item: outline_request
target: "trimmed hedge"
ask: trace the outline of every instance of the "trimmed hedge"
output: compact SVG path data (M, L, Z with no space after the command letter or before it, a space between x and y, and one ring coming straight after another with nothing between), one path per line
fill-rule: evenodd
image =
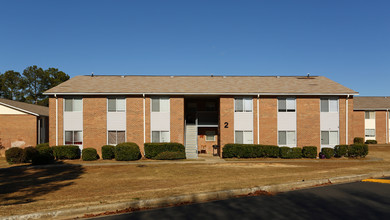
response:
M302 157L302 149L297 147L292 148L288 147L281 147L279 148L280 152L280 158L287 159L303 158Z
M342 156L347 157L348 155L348 145L336 145L334 149L334 153L335 157L344 157Z
M115 159L118 161L124 161L137 160L141 158L141 155L139 147L136 143L129 142L125 142L125 143L118 144L115 148Z
M31 163L34 156L36 156L38 154L38 150L34 147L30 146L23 149L23 162L27 163Z
M153 159L159 154L163 152L184 152L185 154L185 148L183 144L177 143L146 143L144 144L145 156L146 158Z
M366 140L365 144L377 144L377 141L375 140Z
M305 158L316 158L317 156L317 147L315 146L304 146L302 150L302 157Z
M104 145L104 147L103 145L101 149L102 151L102 159L105 160L110 160L115 158L115 146L109 145Z
M348 157L359 157L364 158L368 153L368 145L366 144L353 144L348 147Z
M45 146L37 146L36 148L38 152L38 154L34 155L34 157L32 159L32 164L36 165L43 164L48 164L54 162L53 150L51 147Z
M162 152L155 156L153 159L158 160L171 160L186 159L186 157L185 152L181 152L177 151L178 152L165 151L167 152Z
M82 160L85 161L91 161L99 159L99 157L97 153L96 149L92 148L86 148L82 150Z
M79 147L75 145L60 145L56 146L53 146L52 148L55 159L59 160L64 159L80 159L81 152Z
M271 157L275 157L275 158L279 156L279 148L278 146L268 145L264 145L244 144L227 144L223 147L223 151L222 154L223 158L250 158Z
M321 152L325 157L327 159L329 159L334 156L334 149L332 148L323 148L322 147Z
M355 145L356 144L364 144L364 138L360 137L355 137L353 141Z
M22 163L24 161L23 156L23 149L18 147L12 147L5 151L6 160L9 164L13 164Z
M43 147L50 147L49 143L43 143L36 145L36 148Z

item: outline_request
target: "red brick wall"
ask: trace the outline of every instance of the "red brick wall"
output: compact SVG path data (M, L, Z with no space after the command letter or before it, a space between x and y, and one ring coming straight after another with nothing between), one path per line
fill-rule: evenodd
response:
M365 136L365 112L363 111L354 111L353 114L353 138L358 137L360 137L364 138ZM350 143L353 143L353 139L352 142Z
M16 147L20 147L35 146L37 143L37 117L29 114L23 115L0 115L0 134L1 144L7 149L12 146Z
M95 148L101 156L101 147L107 144L107 97L99 97L93 96L95 97L83 97L83 148Z
M49 99L49 145L51 146L55 146L56 144L56 98L52 97L50 98ZM58 96L58 145L62 145L63 143L63 98Z
M143 134L144 136L143 107L143 97L127 97L126 100L126 119L127 141L129 142L133 142L137 144L140 148L142 155L144 152L144 139Z
M172 96L170 98L170 141L184 144L184 97Z
M213 154L213 145L218 145L218 129L216 128L199 128L198 133L198 151L205 150L207 154ZM206 131L214 131L215 133L214 141L206 141Z
M254 97L253 100L253 143L255 144L259 144L258 141L258 129L257 124L258 126L257 119L257 97Z
M340 97L339 100L339 139L340 137L339 142L341 144L346 144L346 98Z
M145 141L146 143L151 142L151 108L151 101L150 97L146 97L145 100L145 125L146 131L145 136L146 140Z
M354 118L353 104L354 102L353 97L350 97L348 100L348 133L348 144L352 144L353 143L354 135L354 122L353 118Z
M319 153L320 149L320 99L317 97L300 97L296 99L297 123L297 147L310 146L316 146Z
M388 120L386 116L386 111L376 111L375 115L376 121L375 119L376 127L376 139L379 145L380 144L385 144L386 142L386 120Z
M260 134L260 144L277 145L277 98L275 97L260 97L259 104L259 114L260 124L259 128Z
M219 124L220 128L220 143L221 149L222 149L224 145L230 143L234 143L234 97L230 96L221 96L220 99L220 120ZM225 122L229 123L228 124L228 128L225 128Z

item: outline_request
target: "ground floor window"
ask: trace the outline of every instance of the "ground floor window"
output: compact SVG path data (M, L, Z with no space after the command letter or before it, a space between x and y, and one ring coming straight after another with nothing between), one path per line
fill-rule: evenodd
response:
M152 131L152 142L155 143L170 142L170 132L168 131Z
M338 135L338 131L321 131L321 145L338 145L339 141Z
M238 144L253 144L253 132L251 131L242 131L236 130L235 133L235 143Z
M375 133L375 129L365 129L365 137L375 137L376 136Z
M65 144L68 145L82 145L83 136L82 131L65 131Z
M215 141L215 131L207 131L205 132L206 136L206 141Z
M296 145L296 132L294 131L278 131L278 145Z
M125 131L118 131L120 130L116 131L111 130L109 131L108 132L108 144L111 145L116 145L122 143L126 142L125 141Z

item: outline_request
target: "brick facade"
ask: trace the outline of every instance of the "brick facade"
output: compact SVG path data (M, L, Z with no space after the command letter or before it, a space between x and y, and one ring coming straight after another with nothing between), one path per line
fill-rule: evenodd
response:
M100 97L96 96L94 97L84 97L83 100L83 148L95 148L101 156L101 147L107 144L107 97Z
M144 128L143 113L144 115L143 108L143 97L127 97L126 100L126 122L127 138L126 136L127 141L136 143L140 148L141 153L144 154Z
M364 138L365 136L365 112L363 111L354 111L353 114L353 137L359 137ZM353 143L353 142L354 141L350 142Z
M259 104L259 114L260 124L259 128L260 134L259 133L260 139L260 144L273 145L277 145L277 111L278 113L277 106L277 98L275 97L260 97Z
M380 144L385 144L386 142L386 120L388 120L386 116L386 111L377 111L375 112L376 132L376 139L379 145Z
M220 121L219 119L220 134L219 139L221 148L226 144L230 143L234 143L234 97L230 96L221 96L220 99Z
M172 96L170 98L170 140L171 142L184 143L184 97L180 97Z
M0 130L1 144L7 149L11 147L22 147L22 148L30 146L35 146L37 143L37 117L33 115L27 114L16 114L14 115L0 115L0 124L3 126L0 126Z
M321 144L320 135L320 101L319 97L298 97L296 100L297 124L297 147L310 146L316 146L319 153Z

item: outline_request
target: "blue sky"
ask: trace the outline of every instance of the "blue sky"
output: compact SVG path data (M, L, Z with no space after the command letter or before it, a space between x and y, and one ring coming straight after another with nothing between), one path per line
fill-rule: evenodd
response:
M167 0L153 1L144 0L140 1L26 1L0 1L0 73L10 69L22 72L25 67L35 65L45 68L56 67L72 76L94 73L100 74L205 75L303 75L309 74L326 76L365 95L390 96L390 1L329 0L251 1L200 1L171 1Z

